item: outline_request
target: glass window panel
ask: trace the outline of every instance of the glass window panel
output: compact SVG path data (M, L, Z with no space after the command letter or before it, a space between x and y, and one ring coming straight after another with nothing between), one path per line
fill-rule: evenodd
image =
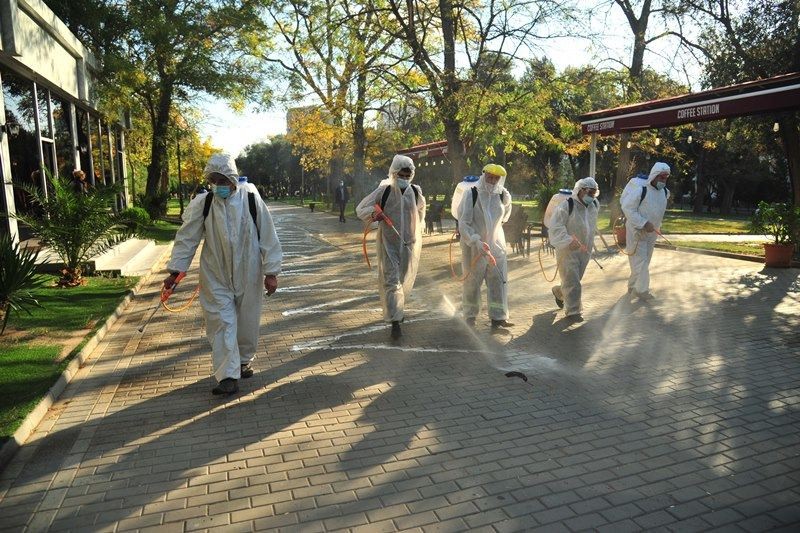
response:
M80 159L81 169L87 174L87 178L92 179L91 172L91 158L89 136L89 114L80 108L76 108L77 131L78 143L78 150Z
M38 147L38 138L35 131L33 97L33 83L0 69L5 107L5 119L7 124L19 124L19 132L8 136L12 182L18 187L24 185L30 185L40 188L40 167ZM23 214L34 214L34 207L29 196L25 191L15 187L15 202L17 211Z
M49 115L50 111L48 106L49 102L49 92L45 87L37 86L37 97L41 136L52 139L52 130L50 124Z
M90 116L90 131L92 150L91 149L94 166L94 178L96 184L105 184L103 164L101 153L101 141L99 131L99 121L95 116Z
M44 140L42 142L42 151L46 178L49 183L52 177L56 175L56 157L54 143L50 141Z
M69 177L75 168L75 161L71 129L71 123L72 119L69 104L61 100L52 99L53 120L55 132L55 144L59 175L63 177Z
M113 159L112 158L113 155L112 148L109 144L110 139L109 138L110 131L107 124L103 123L103 134L102 138L103 142L103 163L105 172L105 176L108 184L112 183L115 178L112 172Z

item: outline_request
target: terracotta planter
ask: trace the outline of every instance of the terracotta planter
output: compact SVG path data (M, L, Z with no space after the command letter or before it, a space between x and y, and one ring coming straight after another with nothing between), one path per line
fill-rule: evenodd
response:
M790 267L794 249L794 245L790 244L786 244L764 243L765 255L765 265L769 267Z
M614 231L616 238L616 240L619 246L626 246L626 229L624 225L622 226L618 226L614 227Z

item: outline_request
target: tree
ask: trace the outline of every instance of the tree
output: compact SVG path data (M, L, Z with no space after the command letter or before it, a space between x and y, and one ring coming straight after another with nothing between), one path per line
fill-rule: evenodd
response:
M256 33L263 36L264 30L258 15L262 3L255 0L216 0L212 2L199 2L192 0L133 0L123 3L113 0L91 0L85 3L66 0L50 0L55 12L66 20L71 29L80 36L86 36L103 64L100 80L107 101L118 102L125 101L131 93L141 103L149 120L152 134L145 192L151 199L167 188L170 119L175 101L186 102L199 93L225 98L241 108L247 100L265 106L270 100L271 94L262 87L264 68L256 58L268 42L255 37Z
M545 23L567 15L566 1L546 0L533 3L522 0L489 0L482 4L470 3L462 4L447 0L440 0L435 7L420 1L387 0L384 4L393 17L394 25L385 27L387 32L410 48L413 62L427 81L427 89L443 128L448 144L448 157L451 162L454 182L460 180L467 171L463 118L461 114L462 95L477 87L492 87L496 82L502 83L504 61L517 59L523 51L535 48L537 41L543 37ZM457 64L457 58L463 58L465 65L461 69ZM480 119L493 120L496 115L484 116ZM492 112L498 112L498 107L493 105Z
M792 72L800 72L800 3L795 0L747 0L744 5L728 0L680 0L680 9L675 12L676 18L689 17L704 28L699 40L694 40L681 35L682 44L708 61L705 68L705 84L711 86L722 86ZM793 189L793 203L800 206L800 121L797 111L782 113L777 119L779 126L779 133Z

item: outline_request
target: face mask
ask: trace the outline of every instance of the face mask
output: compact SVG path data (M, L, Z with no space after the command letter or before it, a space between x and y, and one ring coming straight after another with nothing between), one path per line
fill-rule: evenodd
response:
M231 187L227 185L212 185L212 192L221 198L225 199L229 197L231 193Z
M663 182L658 181L655 183L655 187L659 190L661 190L665 188L666 184Z
M408 187L410 183L410 180L397 178L397 182L398 186L402 189L404 189Z

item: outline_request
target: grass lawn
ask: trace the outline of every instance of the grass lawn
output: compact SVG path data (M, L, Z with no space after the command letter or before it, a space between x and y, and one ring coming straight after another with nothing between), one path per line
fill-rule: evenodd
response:
M730 234L749 234L750 218L732 215L723 217L708 214L696 215L688 211L678 210L668 210L665 216L662 228L663 233L707 233ZM522 206L528 215L528 222L540 222L543 215L535 200L520 201L514 200L513 203ZM610 214L607 208L602 208L599 217L598 226L605 231L610 227Z
M33 310L32 315L23 314L11 314L5 333L0 338L0 419L0 443L9 438L27 415L57 379L69 361L82 347L90 334L94 332L116 308L128 292L138 282L139 277L112 278L90 277L87 284L80 287L65 289L47 286L32 291L44 308ZM57 278L48 275L48 285Z
M143 232L141 238L155 240L157 244L164 244L170 242L174 239L176 232L180 228L180 224L176 224L165 220L154 220Z
M764 257L764 250L763 243L759 242L719 242L697 241L684 241L683 240L672 243L678 247L687 247L705 249L733 253Z

